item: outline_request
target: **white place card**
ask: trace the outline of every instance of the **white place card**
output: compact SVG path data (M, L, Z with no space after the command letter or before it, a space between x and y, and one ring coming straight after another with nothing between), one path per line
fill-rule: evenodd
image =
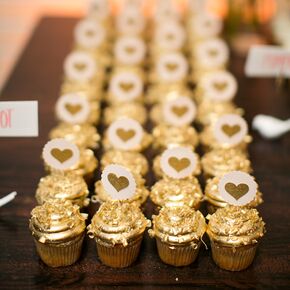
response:
M248 54L248 55L245 67L245 74L250 77L275 77L279 76L290 77L290 51L277 46L258 45L260 46L252 46Z
M4 101L0 103L0 137L38 137L38 101Z

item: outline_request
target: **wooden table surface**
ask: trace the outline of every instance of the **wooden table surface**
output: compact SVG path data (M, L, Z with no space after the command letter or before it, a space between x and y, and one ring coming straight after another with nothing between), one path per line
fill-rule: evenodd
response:
M175 268L161 263L157 254L154 240L146 236L143 243L140 256L133 266L123 269L112 269L101 264L97 258L94 241L86 239L81 259L74 265L63 268L49 268L41 262L36 253L28 224L30 212L36 204L34 196L39 179L45 174L40 156L42 148L47 140L48 132L56 123L54 116L54 105L58 97L62 76L62 63L72 46L72 30L77 19L43 18L39 23L12 74L2 94L1 100L39 100L40 134L38 138L0 138L0 198L16 189L18 196L13 202L0 209L0 289L66 289L118 289L124 287L128 289L162 289L222 289L241 288L280 289L290 287L290 219L290 133L277 141L266 141L254 133L254 141L250 148L250 154L257 180L264 195L265 202L259 209L266 223L267 233L261 243L255 261L247 270L234 273L219 269L212 260L210 251L203 247L196 262L187 267ZM246 118L249 124L254 116L259 113L270 114L284 119L290 117L290 93L286 91L279 92L275 89L274 80L245 78L243 74L244 60L233 56L231 68L239 80L239 90L236 103L246 109ZM146 211L150 213L150 204Z

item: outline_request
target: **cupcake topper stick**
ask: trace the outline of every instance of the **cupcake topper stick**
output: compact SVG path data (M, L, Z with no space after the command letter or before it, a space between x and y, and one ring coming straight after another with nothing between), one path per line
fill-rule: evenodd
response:
M161 168L165 174L172 178L180 179L185 178L191 175L194 171L196 167L197 162L197 158L195 154L188 148L184 147L175 147L177 148L172 148L165 150L161 156Z
M131 172L124 167L116 164L113 164L106 166L102 173L101 180L105 190L110 196L114 200L125 200L133 197L136 191L136 182Z
M60 139L54 139L50 141L44 146L42 155L46 163L52 168L62 172L63 171L67 170L74 166L79 162L80 154L78 147L74 144L64 139L58 138Z
M228 173L223 176L219 182L218 187L219 192L222 198L228 203L232 205L239 206L243 206L247 204L252 201L255 197L257 192L257 184L252 176L244 172L238 171L233 171Z

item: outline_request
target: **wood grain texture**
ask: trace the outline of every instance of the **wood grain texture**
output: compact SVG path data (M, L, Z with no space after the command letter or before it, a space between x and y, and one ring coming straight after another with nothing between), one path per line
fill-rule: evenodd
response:
M253 265L245 271L233 273L219 269L213 262L209 251L202 248L197 261L188 267L176 268L161 263L157 254L155 242L146 236L143 243L140 256L133 266L125 269L112 269L101 264L97 258L94 241L86 239L82 257L75 265L57 269L49 268L42 263L36 254L32 238L28 228L28 221L31 209L36 205L34 194L38 181L44 174L43 165L40 157L42 148L47 140L48 132L55 124L54 105L58 95L62 74L62 61L71 48L72 40L72 30L77 19L45 18L41 20L10 78L2 94L1 100L39 100L40 134L39 138L0 138L0 182L1 186L0 197L14 190L19 194L14 202L0 209L0 289L117 289L125 287L129 289L169 289L230 289L234 288L285 289L290 287L290 269L289 260L290 236L289 232L290 226L289 192L290 184L290 134L277 141L265 141L254 133L254 141L250 148L250 152L257 180L264 195L265 202L259 209L267 225L267 233L260 246ZM246 118L249 123L256 114L261 113L269 114L282 118L290 117L290 91L276 92L273 80L245 78L243 74L244 60L233 56L231 69L239 79L239 92L236 102L246 110ZM150 215L152 208L149 202L145 213ZM91 207L89 211L93 213L95 208ZM152 176L148 182L152 184Z

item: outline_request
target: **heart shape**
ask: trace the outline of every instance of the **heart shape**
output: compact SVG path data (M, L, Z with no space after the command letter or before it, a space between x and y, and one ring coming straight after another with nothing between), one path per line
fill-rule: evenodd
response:
M215 49L210 49L209 51L208 49L208 54L212 57L216 57L218 53L219 52Z
M61 163L63 163L70 159L73 155L73 154L72 150L68 149L61 150L57 148L53 148L51 151L51 155Z
M242 183L237 186L235 184L231 183L226 183L225 188L226 191L233 197L237 200L244 196L244 195L248 193L249 189L249 186L246 184Z
M125 51L129 54L131 54L135 52L135 48L133 47L127 46L129 47L125 47Z
M175 39L173 38L175 38L173 34L170 33L166 35L166 39L170 41L173 40Z
M225 134L230 137L231 137L239 132L241 129L240 125L231 125L233 126L226 124L222 126L222 129Z
M88 30L90 29L86 30L85 34L87 35L85 36L92 37L96 34L95 33L93 30Z
M126 130L121 128L120 128L116 130L117 135L125 142L126 142L130 139L134 137L136 133L133 129Z
M75 105L68 103L64 105L66 106L65 107L67 111L69 111L71 115L74 115L78 113L82 108L83 107L79 104L75 104Z
M129 25L134 25L135 23L135 19L133 18L129 18L128 17L127 22Z
M177 172L179 172L183 170L189 166L190 165L190 161L189 159L184 157L184 158L179 159L175 157L170 157L168 161L169 165L174 168Z
M175 71L177 69L178 65L175 63L167 63L166 66L167 70L171 71Z
M86 64L84 63L75 63L74 65L75 69L79 71L83 71L86 67Z
M119 84L120 88L124 91L128 92L133 89L134 85L133 83L125 83L123 82Z
M187 114L188 108L187 106L186 106L173 106L171 110L172 110L173 113L179 117L182 117L186 112Z
M229 85L225 82L215 82L213 85L216 90L221 91L225 90L228 86Z
M110 173L109 175L108 173L108 179L111 184L118 192L124 189L129 186L129 180L124 176L117 177L114 173Z

